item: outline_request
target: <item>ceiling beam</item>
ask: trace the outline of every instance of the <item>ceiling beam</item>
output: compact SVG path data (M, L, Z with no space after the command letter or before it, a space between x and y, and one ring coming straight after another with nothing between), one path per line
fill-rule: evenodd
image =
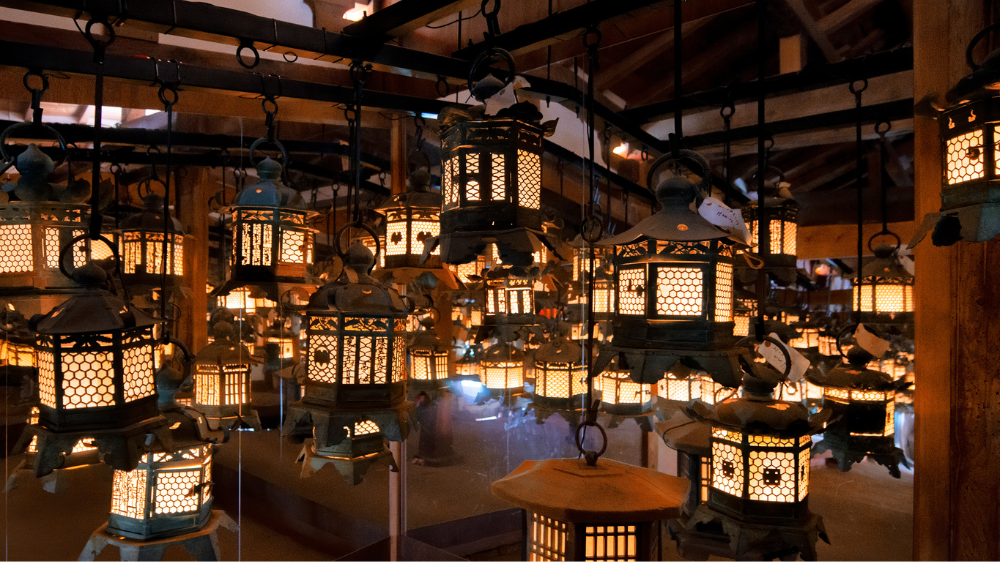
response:
M820 32L827 36L839 30L845 26L853 22L883 2L885 0L851 0L836 10L821 18L817 23Z
M820 49L826 59L829 63L840 61L842 57L832 43L824 30L821 29L819 24L813 17L806 5L804 0L784 0L785 3L793 12L805 31Z
M621 60L617 61L607 69L599 72L597 76L597 87L603 89L609 89L617 82L638 70L643 66L657 57L663 56L667 51L672 49L674 44L674 36L672 32L665 31L660 34ZM682 32L685 36L696 31L709 22L712 18L701 18L682 27Z
M408 34L426 25L479 3L477 0L399 0L398 2L376 11L360 20L343 28L343 34L375 41L383 41Z

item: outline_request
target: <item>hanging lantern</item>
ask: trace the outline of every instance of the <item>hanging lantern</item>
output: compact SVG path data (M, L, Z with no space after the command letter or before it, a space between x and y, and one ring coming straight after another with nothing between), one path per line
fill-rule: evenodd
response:
M529 267L543 244L554 250L553 243L542 229L541 199L542 139L555 131L555 122L540 123L542 115L531 102L521 102L502 110L494 117L479 109L447 107L439 115L442 150L442 191L441 236L425 247L425 256L440 242L442 262L456 264L472 262L488 245L486 238L494 239L504 264ZM470 73L470 90L481 103L505 86L491 75L472 85L472 79L481 65L495 55L502 56L509 66L508 85L514 78L513 60L506 52L493 49L474 63Z
M213 327L214 341L197 353L194 360L194 397L192 408L204 414L211 429L228 428L244 424L257 430L261 429L260 421L256 411L252 408L250 372L252 357L248 349L236 341L232 326L225 322L218 322Z
M534 389L532 393L532 400L538 406L544 409L583 409L587 387L586 367L583 361L583 349L580 344L569 339L556 335L557 340L544 343L534 352L533 362L534 366Z
M860 277L855 277L852 302L856 306L860 301L861 321L869 324L892 323L904 323L912 320L914 307L913 294L914 277L902 266L897 255L898 248L886 245L879 245L874 250L875 258L864 262Z
M500 319L508 324L529 325L535 323L535 290L536 280L527 272L523 272L523 268L506 268L502 267L489 269L484 272L485 278L485 313L483 321L484 326L495 325ZM519 272L529 274L521 276Z
M388 201L375 210L386 217L384 243L384 263L382 267L392 269L408 267L426 269L439 268L441 264L439 247L429 253L427 260L421 261L424 250L424 241L440 235L440 218L442 198L440 193L432 192L427 184L411 182L406 192L392 196Z
M667 372L665 377L656 383L656 396L662 400L673 402L689 402L697 399L711 405L732 393L732 389L728 389L713 380L705 374L691 374L686 377L681 377L671 372Z
M806 323L801 323L793 327L798 328L798 336L789 341L789 345L794 348L802 350L809 349L814 349L819 347L820 339L820 330L818 325Z
M784 181L784 173L770 166L767 171L776 171L778 175L778 182L765 181L763 193L756 196L764 198L760 206L757 201L748 202L742 210L743 217L752 236L751 251L763 261L763 270L778 284L785 286L795 282L797 273L796 258L797 234L797 224L796 220L798 205L788 190L789 184ZM752 283L758 276L757 270L748 267L738 268L741 281L745 283ZM758 240L758 226L768 233L769 244L761 246Z
M349 486L360 484L370 465L379 460L391 455L385 444L379 428L373 421L362 418L343 428L347 437L335 444L323 446L314 439L305 445L297 461L303 462L303 476L308 476L328 465L333 466Z
M156 193L150 193L143 198L143 211L128 217L122 221L120 231L122 267L121 276L122 282L130 287L135 286L157 287L161 286L164 267L166 267L166 280L169 285L176 285L183 277L183 244L184 232L181 223L172 217L168 217L166 240L164 245L164 198Z
M226 210L232 217L233 247L230 278L216 293L223 295L236 288L248 285L260 287L271 301L279 301L279 296L291 288L305 284L306 267L313 262L313 230L308 225L308 220L315 212L307 210L299 193L283 184L280 180L282 165L267 157L257 165L258 183L242 188Z
M757 317L757 299L755 295L745 290L741 289L736 292L734 315L734 336L745 337L750 335L751 326Z
M823 440L816 445L815 454L830 450L840 469L846 473L854 463L862 461L866 456L887 467L892 476L900 478L899 464L910 467L900 448L895 447L895 398L897 390L906 386L905 378L897 382L889 374L869 369L865 365L873 357L856 345L846 355L848 362L839 365L825 374L817 373L808 375L811 382L824 388L824 404L829 405L840 418L825 429Z
M838 356L839 354L837 347L837 338L835 335L831 335L829 332L821 331L817 340L817 346L819 354L826 356Z
M594 381L594 389L601 391L601 409L606 413L617 416L637 416L651 412L653 408L653 385L636 383L631 379L628 371L619 369L613 361Z
M422 329L413 336L408 347L410 359L409 379L411 390L417 392L438 389L445 385L449 377L449 363L450 347L438 337L434 330L434 317L428 316L421 320Z
M524 369L525 353L510 343L499 342L485 350L480 364L480 378L483 385L492 396L507 399L524 391Z
M610 460L601 460L592 467L584 459L551 459L542 461L525 461L511 473L492 484L492 494L523 509L524 519L521 560L660 560L659 538L663 521L677 516L688 482L684 479Z
M242 318L247 317L257 313L259 311L263 312L276 307L276 302L269 299L263 296L254 296L254 291L247 287L240 287L234 289L225 295L218 297L218 306L230 310L235 317Z
M202 528L212 513L212 482L211 477L213 445L204 443L191 436L180 436L175 429L175 444L173 449L145 453L137 467L130 471L116 470L113 477L111 510L108 519L107 530L112 534L133 539L150 540L194 532Z
M300 343L298 335L285 325L285 319L279 317L263 334L265 350L267 354L267 359L264 369L276 372L298 364L300 352Z

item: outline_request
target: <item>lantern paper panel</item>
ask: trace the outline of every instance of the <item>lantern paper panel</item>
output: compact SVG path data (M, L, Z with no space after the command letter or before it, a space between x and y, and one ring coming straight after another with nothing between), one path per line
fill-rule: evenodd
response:
M162 232L138 231L125 231L121 233L122 259L122 270L124 275L131 275L139 273L154 275L161 275L166 265L168 276L183 276L183 235L172 234L167 237L167 256L164 260L163 247L164 236Z
M446 351L438 351L422 349L419 350L415 349L410 351L410 359L411 367L409 373L409 379L413 381L442 381L448 379L448 361L449 353Z
M856 285L853 290L852 303L858 303L858 292L860 291L861 312L882 313L897 313L912 312L914 308L913 293L913 284L883 284L876 280L862 281L860 286Z
M563 362L547 362L543 363L535 362L535 387L534 394L543 398L558 399L566 399L584 394L587 390L585 366L581 363Z
M768 435L757 435L714 427L712 434L712 488L727 495L755 502L776 503L795 503L803 501L808 496L809 474L809 449L812 440L807 435L796 438L781 438Z
M490 390L509 390L522 388L524 384L523 371L523 363L518 361L503 361L499 362L483 361L481 368L481 381L486 388Z
M659 380L656 385L656 394L659 398L670 401L687 402L698 399L708 404L715 404L717 400L725 398L727 389L707 376L701 375L690 375L686 378L680 378L668 372L665 377Z

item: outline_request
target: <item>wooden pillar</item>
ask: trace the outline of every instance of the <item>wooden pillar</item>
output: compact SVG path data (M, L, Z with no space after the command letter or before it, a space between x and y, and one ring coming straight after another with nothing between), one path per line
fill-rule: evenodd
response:
M175 174L175 185L182 202L177 217L185 228L184 249L184 285L191 289L190 296L177 302L181 308L180 318L177 324L177 337L186 345L192 353L196 353L207 344L207 324L206 317L208 298L206 291L208 267L208 240L209 226L208 205L212 190L209 185L210 180L208 167L187 167Z
M391 194L397 194L404 193L406 189L407 171L407 144L406 127L407 119L400 117L390 123L390 133L391 153L390 164L391 186Z
M914 558L919 560L1000 559L1000 463L1000 378L996 373L1000 358L1000 323L996 319L1000 313L1000 242L975 243L961 242L949 247L934 247L928 238L915 249L916 350L914 520ZM965 62L966 45L985 24L988 3L965 0L917 0L914 4L914 99L920 100L931 94L935 102L944 106L943 94L970 71ZM915 212L917 219L940 208L941 170L941 147L937 121L918 115L915 120ZM984 53L981 46L976 58L981 61Z

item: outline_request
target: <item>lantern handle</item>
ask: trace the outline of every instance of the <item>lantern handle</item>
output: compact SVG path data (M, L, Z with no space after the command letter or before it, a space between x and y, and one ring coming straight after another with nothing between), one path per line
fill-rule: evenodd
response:
M503 49L494 47L485 50L475 59L470 68L467 84L470 93L474 91L473 86L474 77L482 64L488 61L498 59L502 60L506 63L508 71L506 76L503 82L505 87L513 82L516 73L514 61L510 53ZM486 100L478 100L482 102Z
M99 240L103 242L110 248L114 261L114 273L117 275L120 271L120 259L117 247L113 242L103 235L99 235L95 238L91 237L89 233L75 236L68 241L63 247L60 252L58 262L60 271L69 279L73 279L71 273L66 269L65 260L67 256L67 252L78 242L84 240Z
M835 337L836 344L838 353L842 358L847 359L848 357L846 353L842 350L842 346L841 341L843 336L850 331L853 336L859 324L855 323L850 323L841 330L838 333Z
M685 149L678 151L677 158L670 152L665 153L660 156L651 164L647 174L647 188L655 195L657 187L653 184L653 180L659 167L669 162L679 162L685 158L696 164L701 168L700 172L701 180L692 187L696 196L701 196L709 185L711 177L709 164L702 155L694 151ZM691 166L685 166L690 170Z
M782 380L787 380L792 368L792 362L790 354L785 347L785 344L774 338L766 335L761 342L762 346L764 342L769 342L777 346L783 355L785 367L782 376ZM734 347L743 347L743 344L753 342L753 337L747 336L739 340Z
M766 165L764 173L766 174L770 172L776 172L778 176L778 180L779 184L785 182L785 174L783 170L774 165ZM759 170L759 167L754 167L750 176L751 178L755 177Z
M51 132L58 142L63 153L57 161L54 161L54 166L58 167L65 161L68 153L67 144L61 133L49 125L41 123L37 124L30 122L21 122L10 125L0 133L0 163L5 164L12 164L15 159L6 151L6 141L12 132L20 129L37 127L45 130Z
M873 241L880 236L889 236L893 237L896 241L894 246L895 246L897 252L901 244L901 240L898 235L887 228L885 228L880 231L874 234L870 237L868 241L867 246L870 251L874 252L874 249L872 245ZM860 277L860 271L859 274Z
M607 435L603 427L598 423L591 421L587 421L578 426L575 433L575 441L580 454L583 455L588 465L595 466L597 458L604 454L607 448ZM583 446L583 442L585 429L590 426L596 427L600 432L602 439L602 446L600 450L596 452L592 451L586 451Z
M282 157L281 166L287 167L289 160L288 154L285 148L279 140L265 137L261 137L252 142L249 152L249 159L252 165L256 168L257 164L253 161L255 150L263 143L269 143L276 147L280 150Z
M382 249L380 240L373 228L359 221L353 221L340 228L334 237L334 249L337 254L342 260L346 258L346 253L341 247L341 241L343 233L350 228L359 228L366 231L374 240L376 245L376 249L372 266L369 268L368 273L371 273L381 254Z
M966 49L966 59L968 66L975 71L982 67L973 60L973 51L975 47L987 34L996 29L1000 28L1000 20L986 27L977 33L971 40Z

